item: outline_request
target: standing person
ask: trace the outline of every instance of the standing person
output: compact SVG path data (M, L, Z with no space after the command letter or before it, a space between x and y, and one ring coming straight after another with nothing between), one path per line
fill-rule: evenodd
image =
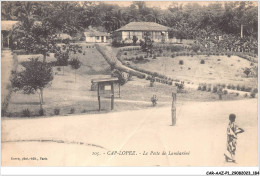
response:
M229 117L229 122L227 130L227 151L224 155L227 162L230 161L235 163L235 156L237 141L237 134L245 132L244 131L243 129L238 127L235 122L236 116L235 114L230 114Z

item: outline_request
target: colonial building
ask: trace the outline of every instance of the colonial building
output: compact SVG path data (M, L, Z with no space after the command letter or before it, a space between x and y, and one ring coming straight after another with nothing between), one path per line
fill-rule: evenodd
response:
M146 32L150 33L150 35L153 41L156 42L167 42L168 40L168 30L169 28L165 26L152 22L132 22L116 30L115 32L118 32L120 37L121 37L121 40L132 40L134 35L135 36L140 40L140 39L144 40L145 31Z
M18 21L1 21L1 47L4 48L11 48L12 44L12 39L11 32L14 27L14 26L18 24Z
M93 28L89 28L88 30L84 32L84 33L86 40L87 43L106 43L110 40L109 39L110 34L105 32L98 31L98 30Z

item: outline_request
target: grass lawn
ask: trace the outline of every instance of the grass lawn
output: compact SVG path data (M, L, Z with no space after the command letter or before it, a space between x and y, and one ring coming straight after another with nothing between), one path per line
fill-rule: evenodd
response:
M213 84L219 84L217 83L225 84L244 85L248 86L257 87L257 77L251 77L247 78L243 71L244 67L252 67L250 62L237 56L233 56L229 57L225 56L208 56L196 55L192 57L190 56L180 56L172 58L168 57L157 57L157 59L148 58L150 62L142 63L138 63L130 62L131 64L143 69L149 68L149 70L163 74L169 77L183 81L188 81L192 82L196 84L202 83ZM183 60L184 64L180 66L179 61ZM205 60L205 64L200 64L201 60Z
M87 48L83 43L83 52L74 55L74 57L78 57L82 64L82 65L76 72L76 83L75 80L75 71L69 66L64 67L64 75L62 67L53 67L54 78L51 84L45 88L43 93L44 103L43 107L47 116L55 115L54 110L59 109L61 115L85 113L98 113L97 91L90 91L91 85L91 79L98 78L111 77L110 67L100 53L94 48ZM172 92L175 91L175 87L158 83L155 83L154 87L150 87L149 81L132 77L134 78L121 87L121 96L118 95L118 86L115 86L115 102L114 111L136 110L137 109L152 108L151 97L156 94L158 100L158 106L170 105L172 100ZM37 93L32 95L26 95L20 92L13 92L8 109L9 116L16 117L22 116L22 111L28 109L34 115L39 114L39 97ZM184 93L177 94L178 102L185 101L218 101L218 95L210 92L203 92L187 86ZM160 63L164 64L167 60L170 64L166 65L166 72L171 74L170 67L179 68L178 62L179 58L159 58L144 64L139 64L140 67L146 67L146 64L153 69L157 68L163 72L163 67L157 63ZM109 92L102 92L101 99L101 113L109 112L111 107L110 96ZM197 77L191 77L195 74L193 69L189 71L180 70L173 72L171 76L175 76L184 77L190 80L195 81ZM235 100L240 99L243 97L232 94L223 95L223 100ZM193 58L186 58L184 61L184 68L193 63L195 68L195 57ZM210 56L204 65L198 64L196 67L208 67L209 63L213 64L213 56ZM19 62L25 61L33 55L21 55L17 57ZM203 73L207 69L202 69L196 72L198 75ZM52 54L51 56L46 59L49 61L55 61ZM252 79L250 78L242 78L242 75L240 79ZM206 80L210 77L200 78ZM32 57L37 57L41 55L35 55ZM21 65L17 68L21 70ZM240 62L244 62L242 58ZM178 57L183 59L185 57ZM223 66L224 61L221 62Z

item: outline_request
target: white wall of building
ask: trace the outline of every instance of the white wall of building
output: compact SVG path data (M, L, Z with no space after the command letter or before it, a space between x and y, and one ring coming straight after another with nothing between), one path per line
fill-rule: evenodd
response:
M122 40L124 40L128 39L132 40L134 35L137 36L138 40L142 39L143 41L144 39L144 35L143 33L145 32L141 31L123 31L121 32ZM160 31L152 31L151 34L152 39L156 42L162 42L162 32ZM169 41L168 40L168 32L163 32L165 37L165 42Z
M89 43L104 43L108 42L107 37L108 36L94 36L92 37L86 36L86 42Z

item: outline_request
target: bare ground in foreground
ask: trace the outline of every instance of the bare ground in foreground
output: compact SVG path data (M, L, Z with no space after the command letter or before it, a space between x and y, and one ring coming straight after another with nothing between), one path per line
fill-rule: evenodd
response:
M252 99L248 100L243 100L219 102L179 102L177 105L177 126L171 127L171 107L165 107L134 111L116 112L105 114L62 116L50 118L26 119L12 119L4 118L2 121L2 165L5 166L256 166L258 158L257 125L257 99ZM228 115L234 112L237 116L237 121L238 125L245 129L245 133L239 135L237 149L237 164L229 163L225 163L223 154L226 148L226 129L228 122ZM136 151L137 155L131 156L122 156L108 155L107 151L123 151L127 150ZM164 151L181 152L189 152L189 155L150 155L151 151L160 152ZM48 160L21 161L11 160L11 157L17 158L28 157L35 157L38 159L46 157ZM91 155L94 152L100 152L100 156ZM147 151L149 154L144 156L143 151Z

